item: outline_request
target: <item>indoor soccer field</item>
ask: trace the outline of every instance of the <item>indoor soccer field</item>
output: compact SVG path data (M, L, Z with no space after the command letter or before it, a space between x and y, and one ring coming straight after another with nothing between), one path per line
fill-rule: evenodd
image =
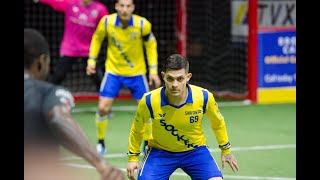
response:
M232 153L236 156L239 166L239 171L234 174L228 164L222 171L226 180L238 179L249 180L296 180L296 103L278 104L268 104L251 105L240 102L222 101L217 100L221 112L225 119L230 140L232 144ZM128 137L136 106L135 101L127 100L117 100L112 108L112 117L109 122L106 140L107 151L105 155L106 161L113 165L122 169L126 176L127 154ZM73 114L76 119L89 137L94 147L96 143L95 126L95 113L97 102L76 103ZM88 179L99 179L99 175L94 168L82 159L69 154L66 150L62 152L66 155L62 160L72 171L76 171L82 177ZM210 128L209 123L205 117L203 124L204 131L207 138L207 144L221 169L220 152L214 134ZM192 179L179 168L171 175L170 180L187 180Z

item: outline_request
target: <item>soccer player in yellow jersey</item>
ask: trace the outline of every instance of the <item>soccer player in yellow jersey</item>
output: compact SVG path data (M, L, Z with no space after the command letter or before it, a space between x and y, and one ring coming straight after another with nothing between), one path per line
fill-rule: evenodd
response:
M138 168L138 180L167 180L176 169L180 168L188 174L192 179L213 180L222 180L223 176L219 168L206 145L206 140L202 126L203 116L206 115L211 123L211 127L217 139L221 151L222 169L228 163L234 172L238 170L238 165L236 159L231 153L230 149L231 145L229 141L225 121L219 110L212 93L205 89L188 83L192 75L189 71L189 63L186 58L178 54L173 54L166 59L163 66L164 70L160 73L166 85L145 94L139 103L131 129L129 140L129 149L128 153L129 161L127 165L127 175L129 179L135 179L134 171ZM151 117L152 121L152 136L148 143L149 148L141 167L138 162L139 148L142 141L143 125Z
M100 86L98 109L96 116L97 136L98 140L97 149L102 156L105 151L105 135L111 108L114 98L118 96L119 92L123 86L127 87L131 92L133 97L138 101L142 98L143 94L149 91L149 86L154 84L155 88L160 87L161 81L158 75L158 64L157 43L152 31L152 25L146 18L133 14L135 7L133 0L117 0L115 6L117 13L115 13L102 17L93 35L90 47L89 58L87 62L87 74L90 75L96 72L95 66L97 57L99 53L102 43L105 38L107 39L107 48L106 71ZM149 134L146 133L144 139L150 138L151 134L151 125L148 121L144 132L149 132ZM147 70L144 54L144 47L145 47L148 65L149 75L149 84L148 84L146 76Z

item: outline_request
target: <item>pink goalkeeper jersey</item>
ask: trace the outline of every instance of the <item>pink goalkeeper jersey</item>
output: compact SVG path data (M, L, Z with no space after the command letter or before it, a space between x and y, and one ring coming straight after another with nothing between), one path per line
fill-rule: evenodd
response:
M64 32L62 41L60 47L60 55L76 57L88 57L91 40L93 34L99 21L103 16L109 14L107 9L102 3L93 0L91 4L87 6L82 4L81 0L40 0L39 2L48 4L55 10L60 12L64 12Z

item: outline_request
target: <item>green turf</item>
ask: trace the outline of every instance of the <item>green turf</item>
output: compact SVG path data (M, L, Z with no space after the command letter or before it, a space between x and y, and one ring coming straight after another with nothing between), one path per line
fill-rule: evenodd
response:
M232 107L225 106L221 106L220 110L224 117L226 122L230 140L233 148L260 146L283 145L296 145L296 104L274 104L272 105L252 105ZM222 171L226 180L233 179L232 176L278 177L292 178L296 178L296 147L291 148L277 149L253 150L234 151L233 153L237 158L240 168L239 172L233 173L229 167ZM112 118L110 119L107 134L106 144L108 148L107 154L119 153L124 154L127 152L128 138L130 128L135 111L115 111ZM95 112L83 112L81 113L73 113L74 117L78 121L89 137L94 146L96 142L95 127L94 121ZM204 119L203 126L207 139L207 143L210 148L217 150L217 143L214 135L206 118ZM127 162L127 157L115 157L113 158L105 158L108 162L120 168L126 168ZM94 169L81 168L81 173L91 179L99 179L98 175ZM120 106L135 105L135 101L116 101L114 106ZM78 103L75 107L96 107L97 103L93 102L91 103ZM186 176L172 175L169 180L185 180L190 178ZM213 155L221 169L220 152L212 152ZM69 160L68 163L76 163L87 164L84 160ZM179 168L176 172L183 173Z

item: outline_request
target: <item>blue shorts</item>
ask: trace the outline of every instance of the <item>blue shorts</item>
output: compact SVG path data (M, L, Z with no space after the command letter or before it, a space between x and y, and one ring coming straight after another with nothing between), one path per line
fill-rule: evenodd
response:
M180 168L186 173L194 180L206 180L215 177L223 177L221 172L219 168L209 150L206 146L200 146L193 150L185 152L170 152L163 150L153 148L145 155L144 160L138 173L137 180L168 180L170 176L176 169Z
M129 76L120 76L116 75L106 72L104 75L102 82L101 82L99 95L103 97L113 98L117 97L122 87L127 87L130 91L132 95L135 99L140 100L142 97L144 93L149 92L149 87L146 76L145 75Z

